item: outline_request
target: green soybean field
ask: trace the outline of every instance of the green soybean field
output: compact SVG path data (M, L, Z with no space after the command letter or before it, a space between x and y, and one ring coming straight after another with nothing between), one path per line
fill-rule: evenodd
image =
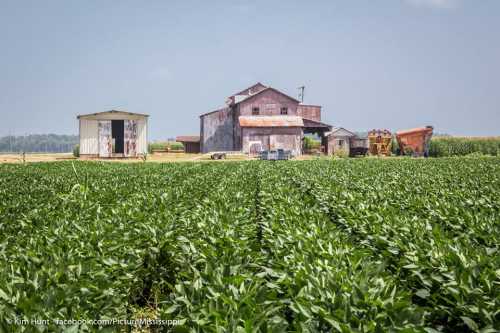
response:
M500 325L500 158L495 157L429 159L377 158L273 162L261 161L215 163L141 163L65 162L0 165L0 332L45 332L134 331L134 327L123 325L90 324L82 321L59 324L54 320L160 319L177 321L173 326L151 325L147 331L211 332L499 332Z

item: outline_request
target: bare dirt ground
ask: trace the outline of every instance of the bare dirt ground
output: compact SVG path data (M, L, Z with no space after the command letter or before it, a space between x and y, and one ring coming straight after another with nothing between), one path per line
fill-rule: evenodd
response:
M232 161L253 160L257 158L252 157L242 154L235 154L227 155L226 160L211 160L210 154L197 154L175 153L155 153L147 156L147 162L209 162L207 161L216 162ZM60 154L47 154L27 153L24 157L24 162L30 163L33 162L51 162L58 161L79 160L70 153ZM0 163L23 163L23 154L0 154ZM93 159L90 161L122 162L123 163L133 163L142 162L142 159L138 158L139 159ZM299 160L306 160L316 158L310 155L302 155L294 159Z
M72 160L76 160L71 153L64 154L62 153L48 154L26 153L24 159L22 154L0 154L0 163L23 163L23 159L26 162L46 162L53 161Z

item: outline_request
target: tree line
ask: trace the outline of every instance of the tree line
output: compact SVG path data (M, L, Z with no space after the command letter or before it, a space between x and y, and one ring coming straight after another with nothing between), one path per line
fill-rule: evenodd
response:
M29 134L31 135L15 136L10 135L8 136L0 137L0 152L5 153L11 152L16 153L26 152L29 153L67 153L72 152L74 147L79 143L79 135L73 135L43 134Z

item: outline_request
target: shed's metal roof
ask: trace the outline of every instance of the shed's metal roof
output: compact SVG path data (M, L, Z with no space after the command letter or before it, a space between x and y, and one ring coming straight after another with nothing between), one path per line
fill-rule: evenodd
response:
M331 131L324 134L327 136L334 135L338 132L341 131L345 131L348 135L349 136L355 136L355 134L350 131L349 131L342 127L333 127Z
M192 136L177 136L176 139L177 142L200 142L200 136L196 136L194 135Z
M77 115L77 118L85 117L90 116L95 116L105 114L115 114L132 115L148 117L150 116L148 114L134 113L125 111L113 110L108 110L110 111L105 111L101 112L86 114L81 115Z
M241 127L303 127L304 125L302 118L298 116L239 116L239 123Z

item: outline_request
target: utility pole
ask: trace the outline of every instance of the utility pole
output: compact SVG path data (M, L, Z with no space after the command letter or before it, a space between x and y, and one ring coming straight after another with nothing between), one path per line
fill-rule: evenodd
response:
M301 101L302 104L304 100L304 96L305 86L300 86L299 88L298 86L299 92L299 98Z

